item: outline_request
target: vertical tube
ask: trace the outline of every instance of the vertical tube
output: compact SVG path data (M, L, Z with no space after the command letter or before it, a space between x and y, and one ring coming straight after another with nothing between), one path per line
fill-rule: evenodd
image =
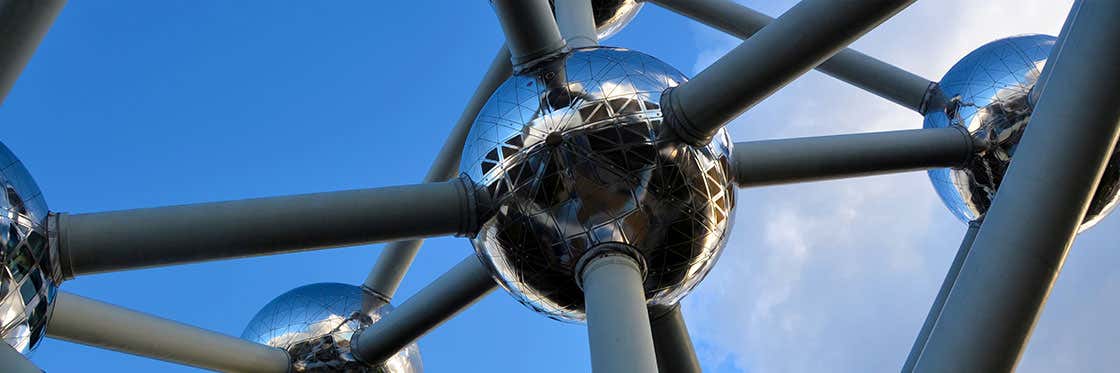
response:
M472 95L450 134L430 168L425 178L425 182L437 182L454 178L457 172L463 147L472 125L478 113L492 94L512 73L510 49L504 44L499 50L476 90ZM382 299L376 301L388 302L394 295L424 240L397 241L386 245L364 282L362 286Z
M597 32L591 0L554 0L554 10L559 29L569 48L595 47L598 43Z
M7 344L0 342L0 370L9 373L41 373L44 372L22 354Z
M616 252L605 252L589 259L580 271L586 306L586 315L592 362L592 371L598 373L621 372L657 372L657 362L640 269L638 263L627 255Z
M0 0L0 105L1 105L57 16L65 4L66 0Z
M1043 73L1048 78L1024 135L998 192L929 338L914 367L915 372L1002 372L1014 369L1057 277L1120 133L1120 68L1120 49L1104 47L1120 45L1120 30L1114 21L1120 18L1120 2L1091 0L1075 2L1058 44L1052 53Z
M702 373L701 369L690 337L680 309L680 304L664 309L657 309L651 308L651 327L658 368L660 372L673 373Z
M923 325L913 345L910 353L901 372L911 372L927 341L930 333L941 313L945 302L957 279L961 268L970 251L980 227L982 221L973 221L969 223L968 228L954 259L948 271Z
M547 0L490 0L499 18L512 55L512 62L516 72L535 62L561 52L567 47L561 35L549 4Z
M47 326L47 335L54 338L207 369L232 372L262 372L285 373L289 371L289 357L285 351L153 316L64 292L59 292Z
M683 140L694 145L706 144L722 126L807 71L811 70L873 28L911 4L915 0L863 0L859 1L803 0L700 73L693 79L666 92L665 119Z
M497 285L486 268L475 255L471 254L449 271L438 278L380 321L361 331L353 338L353 352L360 360L372 363L384 361L398 351L476 302L495 289Z

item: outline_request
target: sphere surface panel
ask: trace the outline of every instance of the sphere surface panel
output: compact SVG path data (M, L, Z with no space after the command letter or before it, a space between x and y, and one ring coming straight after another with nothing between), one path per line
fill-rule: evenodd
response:
M686 80L681 73L653 57L634 51L612 48L579 49L548 65L510 78L495 92L479 114L467 138L460 170L490 194L494 215L483 221L480 232L473 241L477 253L506 290L531 309L563 321L581 321L584 316L584 296L576 281L575 267L583 254L598 244L621 243L633 249L634 257L645 266L644 288L650 304L668 305L678 302L707 274L724 246L732 220L735 194L729 171L730 140L722 130L709 145L695 148L677 140L663 123L660 107L661 92Z
M267 304L254 316L240 338L286 350L293 359L293 371L300 372L378 372L391 373L422 372L423 368L418 346L414 343L409 345L381 364L371 367L356 361L350 353L350 338L355 331L375 323L392 311L393 307L388 304L367 312L362 312L363 291L360 287L338 283L319 283L300 287L284 293Z
M941 199L956 216L965 221L977 220L987 212L1025 130L1033 109L1032 90L1056 41L1055 37L1044 35L1023 35L993 41L968 54L950 69L941 80L939 87L949 100L945 110L928 112L924 119L924 128L964 127L974 136L987 142L990 146L976 154L968 166L958 169L937 169L929 171L930 178ZM1088 229L1115 208L1120 190L1120 153L1114 152L1108 162L1104 175L1092 200L1080 230Z
M0 144L0 187L4 188L0 196L0 261L4 265L0 275L0 334L6 343L22 353L26 353L35 348L44 334L47 315L55 298L57 287L54 277L47 241L46 228L47 206L40 190L24 166L5 145Z

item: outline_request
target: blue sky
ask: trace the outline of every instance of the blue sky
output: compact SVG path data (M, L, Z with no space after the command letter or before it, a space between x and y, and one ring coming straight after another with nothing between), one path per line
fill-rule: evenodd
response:
M500 27L484 1L446 1L418 6L404 2L315 2L123 1L69 3L0 111L3 142L25 161L55 211L87 212L401 184L419 182L501 41ZM719 266L685 303L686 316L706 372L894 371L900 367L965 229L939 203L923 172L861 179L742 191L735 232ZM382 245L371 246L97 275L64 283L65 290L235 336L268 300L294 287L315 282L361 282ZM572 372L590 369L584 327L558 323L530 312L499 290L420 341L427 371ZM1024 359L1021 371L1096 370L1120 363L1112 336L1120 332L1108 316L1120 312L1120 304L1114 300L1120 279L1112 270L1120 219L1107 218L1076 243ZM919 2L855 44L859 49L935 80L969 50L996 38L1028 32L1057 33L1070 1ZM739 119L731 128L736 140L914 128L922 126L919 116L818 73L810 73ZM604 44L645 51L692 75L736 44L735 40L649 4L626 30ZM50 372L141 371L193 371L182 366L46 339L32 359ZM403 300L472 251L464 239L429 239L397 295ZM794 1L745 1L768 14L778 15Z

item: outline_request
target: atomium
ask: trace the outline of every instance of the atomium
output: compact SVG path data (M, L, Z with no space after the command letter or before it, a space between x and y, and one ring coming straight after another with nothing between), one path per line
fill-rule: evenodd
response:
M25 356L50 329L50 337L219 371L308 372L419 372L424 369L416 340L500 286L526 307L556 320L586 323L596 372L696 372L700 370L679 303L709 274L727 244L736 211L736 188L933 169L928 173L941 199L956 216L972 223L903 370L947 364L965 367L948 371L1009 371L1020 353L1054 283L1078 225L1086 230L1114 209L1120 198L1120 154L1115 148L1120 54L1099 53L1101 45L1119 45L1120 2L1077 2L1059 39L1040 34L996 40L969 53L937 83L844 47L914 1L851 2L803 1L775 19L725 0L660 0L656 4L746 40L691 80L669 65L642 52L596 45L625 27L643 6L642 0L593 0L547 1L492 0L507 39L421 184L91 213L49 212L41 192L21 162L0 143L0 335L15 350L0 348L0 364L21 363L31 371L39 371ZM239 339L56 290L62 280L96 273L376 243L389 242L362 286L323 282L299 287L274 298L254 316ZM732 143L724 125L813 67L922 114L926 129ZM23 62L47 28L64 1L0 2L0 23L20 34L0 46L0 101ZM450 235L469 237L475 251L404 302L396 312L390 304L423 239ZM484 345L502 359L511 351L508 339ZM1002 183L1006 200L985 219ZM1003 180L1017 151L1022 165ZM1042 71L1053 49L1059 61Z
M583 318L584 297L576 280L576 267L585 253L600 244L624 243L645 269L644 287L650 305L673 305L683 297L711 270L727 238L735 204L734 187L729 177L730 140L723 131L708 146L694 147L679 141L662 122L660 101L663 90L687 81L681 73L653 57L631 50L602 47L576 50L552 62L508 79L491 97L477 117L465 144L460 170L489 192L495 214L484 222L473 243L480 258L489 265L502 286L528 307L560 320L577 321Z
M925 115L924 128L958 127L965 129L986 146L966 166L959 169L937 169L928 171L930 178L943 202L957 217L965 221L981 219L989 208L1029 121L1038 92L1034 89L1057 38L1045 35L1023 35L993 41L978 48L957 62L941 79L939 87L947 99L945 110L933 111ZM1081 231L1090 228L1115 208L1120 197L1120 152L1113 152L1081 226Z
M5 145L0 144L0 186L5 190L0 196L0 259L4 269L0 272L0 334L5 342L17 350L25 353L35 348L44 333L48 314L56 293L57 288L49 251L46 230L47 207L43 196L35 182L24 166Z
M293 370L297 372L356 372L399 373L422 372L423 367L418 346L414 342L380 364L369 366L355 359L350 352L350 341L354 332L377 322L394 309L388 303L367 312L362 311L364 293L360 287L338 283L317 283L296 288L277 297L262 308L248 324L241 337L251 341L283 349L289 353L293 362Z

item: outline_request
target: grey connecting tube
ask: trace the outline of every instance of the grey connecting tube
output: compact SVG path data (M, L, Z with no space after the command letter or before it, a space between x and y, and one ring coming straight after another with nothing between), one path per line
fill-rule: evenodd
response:
M925 78L846 47L816 67L817 70L865 90L922 114L942 106L944 101L936 89L936 84ZM773 21L773 18L729 0L645 0L742 39L747 39Z
M92 346L208 369L229 372L287 373L290 366L288 354L280 349L255 343L187 325L64 292L59 292L45 331L49 337Z
M702 371L684 320L679 304L666 308L650 309L650 317L653 341L657 357L658 372L667 373L701 373Z
M66 2L65 0L0 0L0 106L15 83Z
M657 372L657 360L642 281L643 271L638 263L629 255L616 251L607 251L589 258L578 270L585 299L587 324L593 372L599 373L620 372Z
M64 279L79 275L221 259L225 259L443 235L473 235L477 225L475 191L465 180L458 179L447 182L255 199L86 214L57 214L52 225L52 246Z
M381 320L367 328L359 331L351 338L353 342L352 351L357 358L368 363L377 363L387 359L404 347L476 302L496 288L496 284L489 272L476 256L472 254L402 304L396 309Z
M707 144L715 133L727 123L789 82L818 65L879 24L911 4L915 0L803 0L771 23L767 25L689 81L666 91L663 96L663 109L667 122L682 140L695 145Z
M948 167L959 167L965 165L982 146L964 130L956 128L939 128L814 137L798 138L735 143L732 151L735 180L740 187L750 187L811 181Z
M429 170L425 178L425 182L438 182L454 178L457 172L464 143L475 118L491 95L512 73L510 51L504 44L493 59L489 68L464 109L451 133L445 141ZM387 302L391 300L423 243L422 239L393 242L385 246L363 283L363 287L377 296L380 302Z
M499 19L512 55L512 62L515 72L528 67L538 61L546 59L565 50L567 45L561 35L548 0L491 0L492 5Z
M944 306L945 301L948 297L959 275L960 270L971 249L981 224L980 220L969 222L968 228L953 261L933 302L921 329L903 366L902 372L911 372L927 342L929 334L936 323Z
M6 373L41 373L44 372L33 363L25 356L6 343L0 343L0 367Z

